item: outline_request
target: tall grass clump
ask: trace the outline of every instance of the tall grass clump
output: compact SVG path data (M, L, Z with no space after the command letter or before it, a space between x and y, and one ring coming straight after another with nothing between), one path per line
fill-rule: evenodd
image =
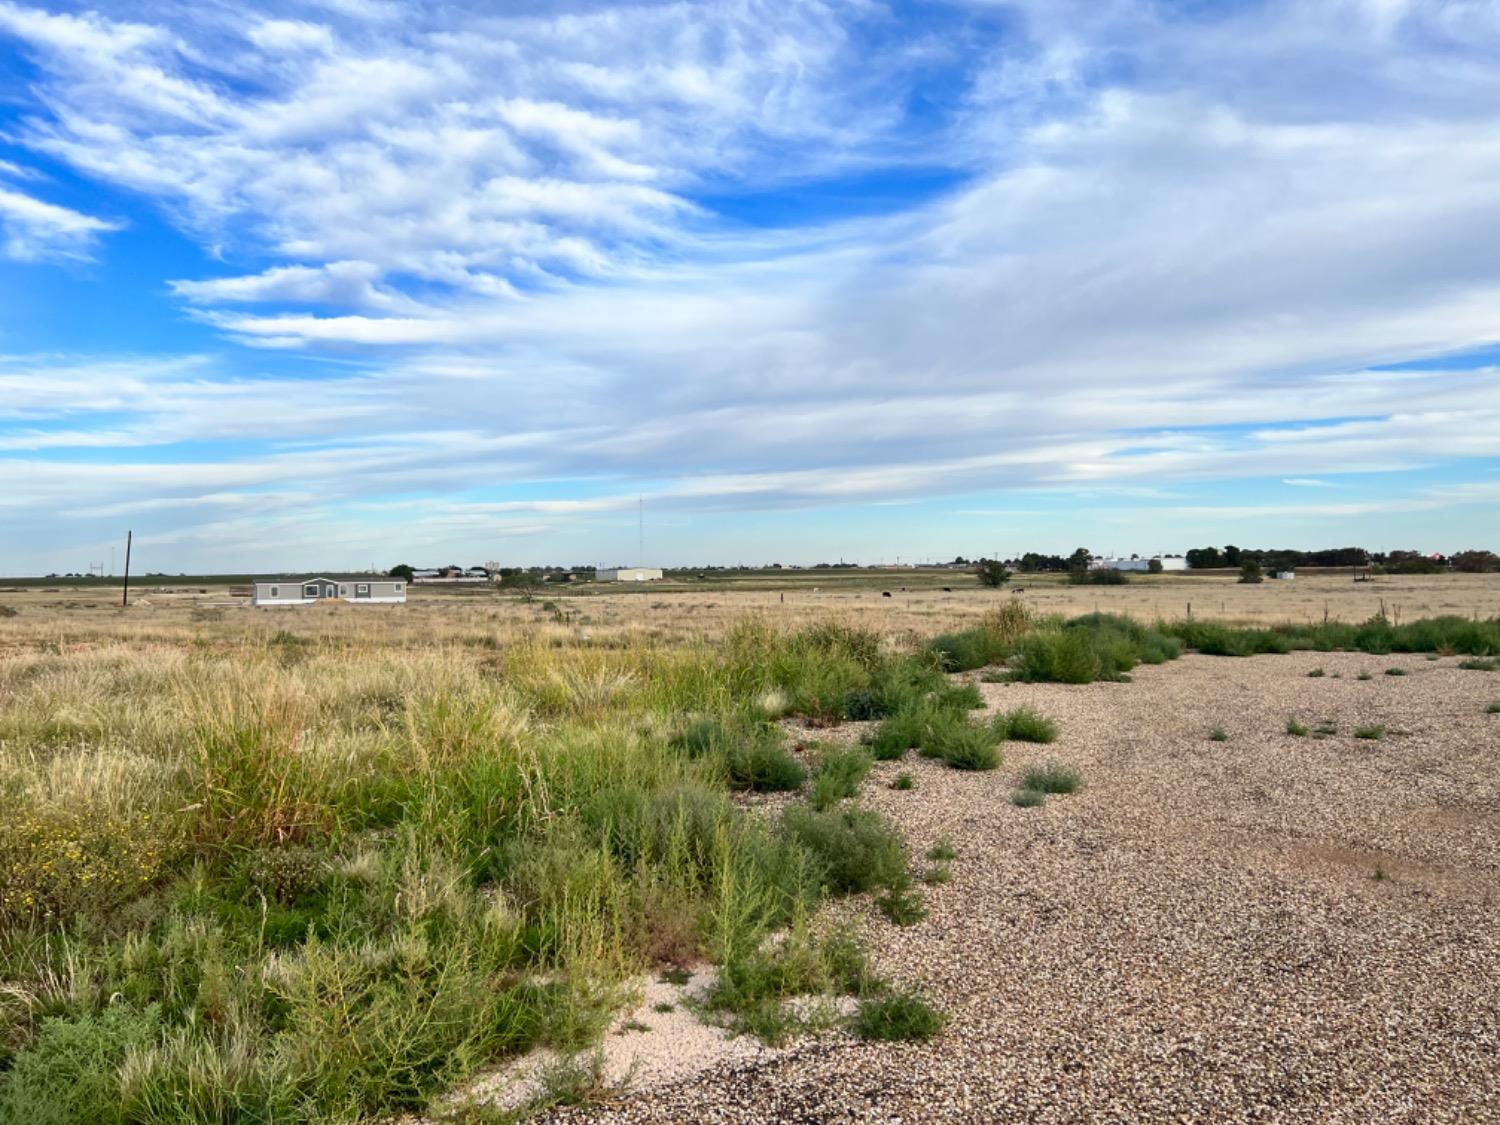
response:
M1243 656L1299 650L1330 651L1358 651L1382 655L1393 653L1450 653L1476 657L1500 656L1500 618L1476 620L1449 615L1418 620L1398 625L1378 614L1357 625L1334 623L1278 626L1273 628L1239 628L1198 620L1173 622L1159 627L1189 647L1208 655Z
M1082 786L1081 774L1075 768L1054 762L1031 766L1022 773L1022 782L1025 789L1045 794L1071 794Z
M507 645L419 643L396 627L342 640L321 635L311 614L283 637L264 625L222 645L96 646L76 651L5 651L0 660L0 1120L375 1120L418 1111L477 1069L540 1044L570 1056L597 1044L634 973L705 958L740 965L833 894L874 891L892 917L915 912L903 843L885 820L836 802L856 789L869 760L861 749L824 755L812 807L770 824L736 804L732 791L799 788L806 774L766 716L790 707L819 722L844 716L859 691L893 715L916 700L962 718L973 699L949 690L931 660L883 648L877 635L841 624L784 632L750 621L722 643L659 643L645 632L602 646L538 632ZM849 959L819 945L825 976Z
M979 625L965 630L942 634L928 642L927 649L935 658L944 672L970 671L1001 662L1009 657L1019 639L1031 629L1034 623L1033 616L1024 603L1012 598L1001 606L987 612Z
M731 788L767 792L799 789L806 778L806 769L784 748L782 732L773 724L740 718L723 719L709 718L693 721L672 737L671 745L694 759L718 762Z
M1038 682L1086 683L1098 680L1120 680L1138 663L1161 663L1178 658L1182 644L1175 638L1153 629L1148 629L1128 618L1106 614L1089 614L1049 628L1033 630L1020 643L1017 679Z

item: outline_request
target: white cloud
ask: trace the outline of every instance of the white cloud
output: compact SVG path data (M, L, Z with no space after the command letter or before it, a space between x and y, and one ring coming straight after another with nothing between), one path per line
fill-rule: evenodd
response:
M177 280L169 283L175 293L195 303L282 303L347 306L393 311L409 311L420 307L418 303L381 285L382 271L373 264L355 261L339 261L316 267L298 266L272 267L258 274L205 280Z
M40 92L15 139L102 182L152 196L187 233L226 252L234 276L176 278L171 290L230 341L348 363L308 384L202 361L155 373L149 361L0 363L0 438L28 475L13 510L148 503L161 519L190 519L196 494L246 498L245 521L304 485L334 507L389 493L427 510L457 488L534 487L544 498L453 501L445 528L538 515L555 531L626 510L636 494L691 512L873 504L994 490L1144 500L1140 490L1245 478L1316 489L1337 472L1345 505L1182 504L1175 520L1370 515L1348 475L1482 462L1500 451L1495 369L1381 371L1384 365L1485 346L1499 337L1500 135L1500 25L1473 5L1274 2L1197 16L1149 2L960 4L952 32L903 25L903 12L833 0L782 5L772 21L750 3L588 5L505 14L329 5L313 22L222 15L161 22L49 14L0 0L0 23L37 62ZM116 478L59 468L59 451L226 440L256 443L183 476L133 456ZM799 222L795 201L837 212L839 199L885 189L896 192L886 214ZM902 176L916 168L955 177L948 189L902 201ZM791 207L786 230L746 221L768 197ZM1492 501L1404 494L1394 512ZM1021 511L1002 499L966 511Z
M4 232L4 248L7 256L22 261L32 261L47 258L85 258L90 257L99 235L122 229L120 224L84 214L7 188L0 183L0 226Z

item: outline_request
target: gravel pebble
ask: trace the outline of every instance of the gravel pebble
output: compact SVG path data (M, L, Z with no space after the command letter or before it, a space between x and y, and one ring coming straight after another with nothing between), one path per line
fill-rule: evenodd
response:
M929 918L912 928L890 926L864 901L836 902L830 912L863 920L878 968L898 984L921 988L951 1017L945 1032L929 1044L867 1044L837 1033L746 1058L717 1058L692 1077L646 1087L608 1106L558 1112L554 1119L621 1122L1238 1121L1271 1122L1500 1122L1500 718L1483 711L1500 693L1500 675L1456 670L1456 658L1303 653L1236 660L1191 656L1169 665L1138 669L1132 684L981 686L990 708L1033 704L1061 723L1062 737L1050 747L1008 742L1004 766L994 773L959 773L918 757L876 765L861 798L897 819L918 857L941 838L958 848L951 884L926 889ZM1085 788L1029 810L1008 801L1025 765L1055 758L1081 769ZM1339 731L1322 739L1284 734L1288 717ZM891 791L885 783L904 769L917 779L914 791ZM1354 728L1385 725L1381 741L1354 739Z

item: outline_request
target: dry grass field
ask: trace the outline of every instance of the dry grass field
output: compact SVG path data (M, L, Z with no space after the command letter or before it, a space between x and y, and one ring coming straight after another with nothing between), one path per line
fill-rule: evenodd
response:
M1500 941L1500 576L1351 580L1331 574L1248 587L1218 578L1160 578L1095 589L1021 580L1025 593L885 587L594 591L518 596L416 589L408 606L252 610L213 587L138 587L127 610L113 591L75 587L0 588L0 1122L499 1120L523 1113L617 1120L1500 1120Z
M873 584L819 587L812 578L786 582L784 589L743 588L763 584L726 582L695 590L681 585L621 590L600 586L543 590L530 600L485 589L412 587L410 604L372 616L369 608L344 605L255 610L228 596L228 586L136 584L130 610L120 609L118 588L69 585L8 587L0 580L0 615L12 608L19 616L0 620L0 644L111 639L176 643L188 638L235 643L285 630L307 638L357 636L373 622L383 641L400 644L478 643L526 632L562 638L635 634L674 639L721 636L727 626L751 613L790 623L831 616L851 620L887 635L932 633L972 624L999 600L1017 595L1038 615L1101 612L1127 615L1146 623L1188 615L1246 625L1363 621L1383 611L1395 621L1450 615L1485 618L1500 616L1500 575L1379 576L1370 582L1353 582L1347 572L1303 571L1295 581L1242 585L1232 576L1134 576L1129 584L1116 587L1071 587L1055 575L1017 576L1006 591L980 589L969 574L889 573Z

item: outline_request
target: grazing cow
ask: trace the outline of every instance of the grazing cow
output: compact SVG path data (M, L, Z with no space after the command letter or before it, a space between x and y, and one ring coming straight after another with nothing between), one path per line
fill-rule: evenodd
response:
M942 588L943 592L952 592L952 588L950 587L944 587Z
M882 591L882 597L887 598L891 598L892 594L888 591Z
M1013 588L1013 593L1020 594L1025 592L1025 587L1018 587Z

